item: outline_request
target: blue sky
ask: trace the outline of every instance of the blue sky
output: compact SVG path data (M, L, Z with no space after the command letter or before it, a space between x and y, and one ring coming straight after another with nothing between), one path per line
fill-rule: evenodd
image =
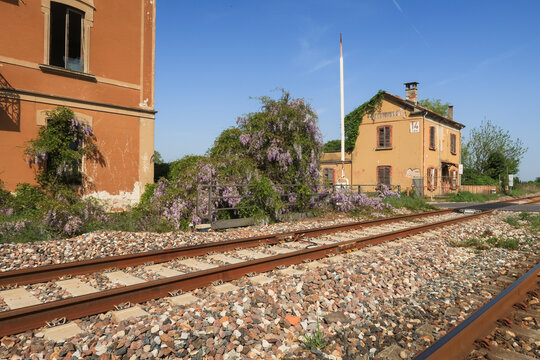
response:
M404 0L336 1L310 0L180 1L162 0L157 2L156 57L156 104L155 147L168 162L189 154L204 154L222 130L235 125L237 116L258 110L259 102L252 98L267 95L277 98L282 87L294 97L304 97L318 113L320 128L326 141L339 138L339 33L343 32L345 87L345 113L350 112L381 89L404 97L404 82L419 81L418 99L437 98L454 105L454 119L466 125L463 135L486 119L510 131L514 138L520 138L528 148L520 168L519 178L527 180L540 176L540 113L538 109L540 85L540 1L502 1L486 0L470 1Z

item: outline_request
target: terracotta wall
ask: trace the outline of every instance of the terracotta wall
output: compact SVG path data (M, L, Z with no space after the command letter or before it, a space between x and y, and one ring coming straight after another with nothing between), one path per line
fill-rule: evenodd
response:
M40 111L62 105L67 106L77 113L91 118L98 146L105 159L104 164L95 164L85 161L84 166L88 178L92 179L91 188L93 193L108 197L119 195L124 198L138 196L146 183L153 181L154 114L155 0L56 0L65 4L86 10L84 22L89 28L84 38L89 38L87 71L79 74L60 69L51 70L47 60L48 14L50 0L27 1L0 1L0 88L8 90L0 93L0 177L12 191L18 182L34 182L34 173L25 162L23 154L26 141L36 137L39 127Z

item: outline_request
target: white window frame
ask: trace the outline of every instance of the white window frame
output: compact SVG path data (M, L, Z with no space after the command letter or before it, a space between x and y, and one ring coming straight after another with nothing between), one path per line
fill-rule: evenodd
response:
M93 26L93 14L95 9L93 4L93 0L41 0L41 9L44 16L44 49L43 64L49 65L50 51L50 12L51 2L60 3L69 6L78 10L84 14L82 21L82 37L81 41L82 49L83 73L89 73L90 65L90 58L89 54L90 48L90 30Z

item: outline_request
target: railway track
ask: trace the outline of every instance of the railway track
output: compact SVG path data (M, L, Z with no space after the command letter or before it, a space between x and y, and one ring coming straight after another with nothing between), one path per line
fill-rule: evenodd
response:
M180 296L179 292L188 291L218 282L226 282L250 274L269 271L282 267L322 258L401 238L444 226L476 218L490 212L465 216L453 214L448 210L443 211L388 219L399 230L382 232L378 228L378 234L360 237L353 231L386 223L380 220L287 233L199 245L176 249L153 252L154 262L163 262L172 257L171 250L179 251L173 258L183 257L183 260L172 260L177 262L194 261L185 258L197 254L208 254L219 251L238 250L241 246L249 247L262 246L266 256L246 261L238 258L232 263L220 266L208 266L208 268L167 277L48 302L0 312L0 336L9 335L44 326L48 322L61 318L71 320L112 310L117 305L127 303L138 303L158 298ZM431 217L436 214L447 219L412 227L398 226L399 222L414 220L419 222L421 217ZM35 281L30 278L13 277L3 274L4 284L13 286L14 279L28 283ZM352 231L352 237L316 238L346 230ZM119 265L130 266L117 261L130 258L121 256L110 262L104 262L99 265L108 268ZM41 276L35 269L24 269L12 274L18 276L35 273ZM45 276L53 280L59 276L58 272L50 272ZM134 261L149 263L148 258L141 257ZM58 264L44 268L67 269ZM268 249L281 249L272 255ZM285 245L292 245L287 251L283 251ZM201 264L196 260L190 264ZM79 267L75 267L75 271L81 271ZM221 258L226 259L228 254Z
M286 242L294 242L307 238L354 230L381 225L453 213L452 209L443 210L364 221L318 228L236 239L168 249L94 259L53 265L49 265L10 271L0 272L0 288L15 284L20 285L31 284L51 280L65 276L81 275L113 268L125 268L150 263L157 264L179 258L200 256L215 252L223 252L240 249L245 249L263 245L271 246Z
M537 263L524 275L505 289L498 295L477 311L420 354L413 359L419 360L456 359L525 360L537 359L540 354L539 348L540 340L540 263Z

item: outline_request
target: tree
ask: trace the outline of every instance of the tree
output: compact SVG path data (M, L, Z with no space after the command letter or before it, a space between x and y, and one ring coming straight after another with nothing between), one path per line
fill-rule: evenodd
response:
M428 109L443 116L448 117L448 109L449 103L444 103L439 99L431 99L427 98L429 99L423 99L417 102L419 103L417 104Z
M154 164L164 164L164 160L160 153L158 151L154 150L154 159L153 157Z
M323 152L330 152L341 151L341 140L331 140L327 142L326 142L323 147Z
M267 97L258 98L262 102L261 111L248 114L237 119L238 128L241 132L238 138L242 146L242 152L238 148L238 144L232 141L233 153L252 159L255 163L257 168L275 184L300 184L312 187L319 183L319 161L322 148L322 137L317 124L317 116L311 107L301 98L293 99L288 92L282 91L282 95L278 100ZM227 153L225 149L220 151ZM211 148L210 153L215 151Z
M488 174L489 170L497 163L504 161L505 171L506 174L516 174L519 169L519 164L523 156L527 150L520 139L513 140L509 132L494 124L489 121L482 122L480 127L472 129L469 136L462 145L462 162L465 168L473 169L482 174ZM492 155L495 153L500 153L504 160L498 155ZM488 161L491 155L491 161Z
M486 174L490 176L491 178L496 179L501 179L502 176L503 180L506 177L508 169L507 168L507 160L502 153L498 151L493 151L489 156L487 160L487 167Z

